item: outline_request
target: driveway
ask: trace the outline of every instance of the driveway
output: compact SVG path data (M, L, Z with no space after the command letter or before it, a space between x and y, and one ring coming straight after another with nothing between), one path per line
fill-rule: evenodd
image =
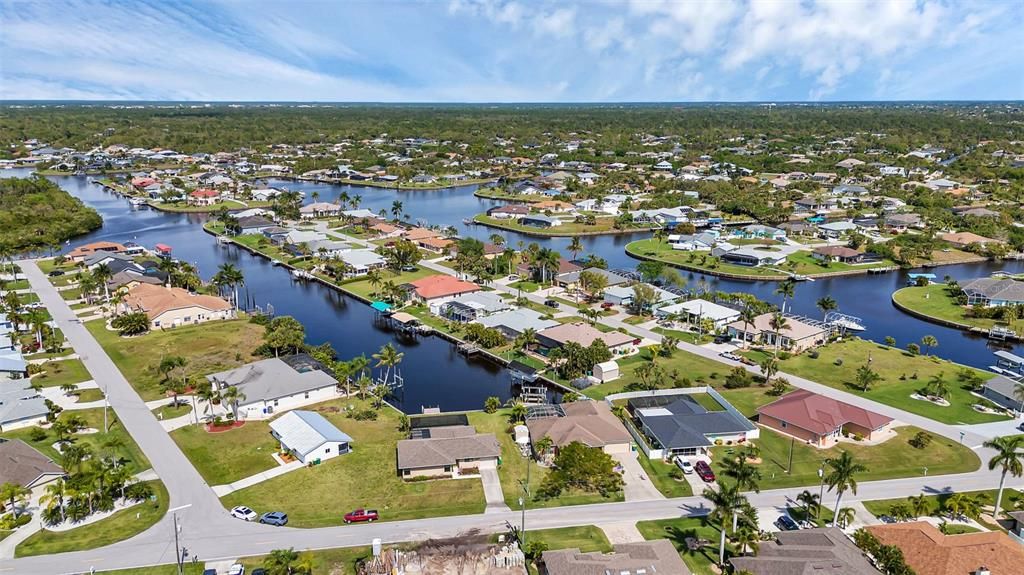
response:
M485 513L509 511L505 501L497 470L493 468L481 468L480 473L486 501L486 506Z
M625 453L623 454L614 454L613 458L623 467L624 491L626 502L662 499L665 498L650 480L637 459L638 453Z

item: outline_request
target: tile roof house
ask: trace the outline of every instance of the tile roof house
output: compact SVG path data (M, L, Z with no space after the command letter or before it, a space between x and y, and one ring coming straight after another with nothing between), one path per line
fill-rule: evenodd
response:
M906 564L918 575L1015 575L1021 574L1024 563L1024 545L1010 539L1006 533L994 531L953 535L944 535L934 526L926 521L870 526L866 528L883 544L893 545L901 549Z
M749 342L770 346L775 346L776 339L780 339L780 347L797 352L825 343L829 334L826 329L800 321L794 318L786 318L788 327L781 329L778 333L771 327L772 313L766 313L757 316L752 324L745 324L739 320L727 325L728 333L734 338Z
M409 282L408 291L414 300L430 304L433 308L459 295L480 291L480 286L474 283L461 280L446 274L437 274Z
M239 419L267 419L275 413L336 397L338 381L328 369L308 354L301 353L292 355L261 360L233 369L211 374L206 377L216 389L223 390L229 387L237 387L246 398L238 404Z
M817 528L776 533L774 541L761 543L756 556L733 556L729 561L735 570L757 575L881 575L859 548L838 528Z
M531 441L534 445L544 436L551 437L553 448L563 447L573 442L579 442L589 447L601 449L607 453L628 453L631 448L631 436L621 421L613 414L607 403L599 401L578 401L560 404L562 414L552 414L542 417L528 418L526 424L529 430Z
M65 470L49 458L20 439L8 440L0 438L0 484L11 483L30 489L35 488L64 476Z
M594 341L599 339L603 341L613 353L627 353L633 349L635 338L630 335L619 332L603 332L588 324L580 322L554 326L537 333L537 341L543 348L554 349L572 341L584 347L589 347Z
M478 434L472 425L454 425L419 429L414 438L399 441L397 447L397 464L399 476L407 479L415 477L457 477L463 474L471 474L482 468L494 469L501 454L500 445L494 433Z
M614 545L614 552L608 554L597 552L582 553L578 548L545 551L542 555L543 572L550 575L690 575L690 571L671 542L666 539L635 543L622 543Z
M998 240L978 235L971 232L958 232L956 233L949 233L939 236L939 239L948 242L952 247L963 248L975 244L986 245L992 243L1002 243Z
M863 260L864 254L854 249L844 246L824 246L815 248L812 252L812 257L819 260L826 261L834 261L842 263L858 263Z
M320 414L313 411L293 410L270 422L271 433L281 444L282 448L304 464L315 463L348 453L351 448L352 438L340 430Z
M76 263L83 261L89 256L98 252L119 253L125 251L125 246L121 244L107 241L99 241L80 246L75 248L66 254L66 258Z
M153 328L174 327L181 325L201 323L207 321L232 318L234 314L231 304L219 297L210 295L196 294L182 288L141 283L128 290L122 305L124 309L130 312L142 312L147 315Z
M776 401L758 408L758 423L787 435L793 436L820 447L831 447L844 433L857 435L869 440L876 439L889 430L892 418L843 402L805 390L797 390L783 396Z

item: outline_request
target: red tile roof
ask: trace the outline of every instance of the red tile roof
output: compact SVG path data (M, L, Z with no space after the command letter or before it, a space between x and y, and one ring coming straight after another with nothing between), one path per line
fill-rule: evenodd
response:
M906 564L918 575L971 575L981 567L986 567L992 575L1015 575L1021 573L1021 567L1024 562L1024 546L1011 540L1009 536L1001 532L989 532L952 535L944 535L930 523L921 522L871 526L867 528L882 544L898 546L903 553Z
M774 402L757 409L758 413L767 415L803 429L820 434L825 434L849 423L873 430L892 422L892 418L843 402L805 390L798 390L785 395Z
M218 191L210 189L203 188L192 191L190 195L197 198L201 197L210 198L217 197L221 194Z
M460 280L448 275L439 274L416 280L410 283L415 289L416 294L425 299L433 299L478 291L481 289L477 284Z

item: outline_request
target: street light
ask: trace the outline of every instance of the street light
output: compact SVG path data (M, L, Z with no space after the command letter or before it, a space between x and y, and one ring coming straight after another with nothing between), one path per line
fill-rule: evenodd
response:
M177 521L177 512L188 508L192 506L192 504L188 504L167 510L172 513L174 533L176 553L176 563L178 575L183 575L183 558L180 546L179 545L179 535L180 527Z
M820 519L820 511L822 503L824 484L824 465L822 465L817 471L820 480L820 484L818 506L815 515L816 519Z

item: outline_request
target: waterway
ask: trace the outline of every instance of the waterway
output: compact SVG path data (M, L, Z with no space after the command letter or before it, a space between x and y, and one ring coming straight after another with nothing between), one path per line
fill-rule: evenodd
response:
M404 394L394 401L408 412L418 412L422 406L439 406L445 410L480 409L485 398L492 395L505 399L510 395L508 375L501 368L486 360L466 360L442 339L430 337L413 342L395 341L392 333L374 326L372 310L361 302L316 283L294 282L285 270L271 266L266 260L234 247L219 246L201 227L207 216L194 214L171 214L145 208L135 208L80 176L63 176L50 179L103 214L104 228L72 241L72 246L100 239L134 241L150 247L158 242L171 245L177 258L196 264L204 278L209 278L221 263L230 262L242 269L246 279L246 289L259 305L272 304L276 313L292 315L305 324L309 343L330 342L344 359L362 353L370 355L391 340L406 354L400 368L405 378ZM906 284L906 271L875 275L852 276L799 283L789 311L810 317L821 317L814 302L827 295L836 299L842 312L862 318L868 329L859 335L880 342L887 336L893 336L901 347L932 334L940 343L934 353L957 362L983 368L991 364L995 347L983 338L912 318L891 305L891 293ZM536 238L461 222L502 202L474 197L475 185L427 191L270 180L268 184L305 192L307 203L317 191L319 201L335 201L342 192L362 197L360 206L375 211L390 210L393 201L400 201L412 220L432 225L454 225L461 235L486 239L498 231L513 248L533 241L566 254L570 238ZM779 303L775 282L743 282L686 272L682 274L689 288L751 293L762 299ZM614 268L632 268L638 262L624 253L624 244L649 234L582 237L585 252L600 255ZM997 270L1024 273L1024 261L954 265L928 270L941 277L948 275L961 280L988 275ZM25 176L28 171L6 170L0 177ZM1017 344L1016 353L1024 354Z

